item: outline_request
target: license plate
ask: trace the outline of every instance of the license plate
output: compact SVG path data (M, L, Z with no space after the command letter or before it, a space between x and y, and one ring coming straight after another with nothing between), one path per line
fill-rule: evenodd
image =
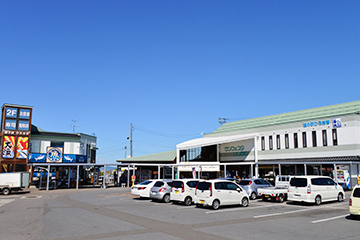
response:
M180 192L177 190L175 190L175 194L178 194Z
M266 198L267 196L267 198L271 196L267 195L265 195Z
M154 191L151 193L155 194L158 192Z
M294 197L300 197L302 195L298 194L294 194Z
M200 203L203 204L204 204L204 200L200 200Z

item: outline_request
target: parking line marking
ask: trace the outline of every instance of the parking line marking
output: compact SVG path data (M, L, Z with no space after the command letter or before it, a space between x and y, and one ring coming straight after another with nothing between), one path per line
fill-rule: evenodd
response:
M293 210L295 211L283 212L270 214L262 215L255 216L252 218L259 218L273 216L284 215L294 213L306 211L312 210L308 208L307 209Z
M322 219L310 222L313 223L318 223L328 221L337 219L342 218L349 216L349 214L345 214L347 215L338 216L330 218Z
M207 214L219 213L224 212L235 211L239 211L248 210L260 208L270 207L272 206L265 205L261 205L263 206L253 207L237 208L227 209L214 211L208 212L204 212Z

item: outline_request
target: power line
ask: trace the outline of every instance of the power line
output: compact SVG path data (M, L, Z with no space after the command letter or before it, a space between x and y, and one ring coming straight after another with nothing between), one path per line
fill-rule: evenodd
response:
M164 137L175 138L190 138L199 137L200 134L177 134L165 133L151 130L137 126L133 126L133 128L139 131L150 134Z

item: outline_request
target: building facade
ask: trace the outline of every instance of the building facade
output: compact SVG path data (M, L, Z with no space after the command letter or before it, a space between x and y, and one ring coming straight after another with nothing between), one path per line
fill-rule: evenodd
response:
M191 140L177 145L177 162L180 177L181 173L189 175L190 170L195 170L211 178L223 175L242 178L255 177L272 178L276 175L325 175L330 176L339 181L344 181L350 187L358 183L360 156L360 101L353 102L305 110L227 123L212 133L206 134L203 138Z

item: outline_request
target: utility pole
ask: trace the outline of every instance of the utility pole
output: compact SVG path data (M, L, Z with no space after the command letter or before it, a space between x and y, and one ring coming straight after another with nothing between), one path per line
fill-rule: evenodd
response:
M125 158L127 158L127 146L125 146Z
M132 130L133 132L132 122L130 125L130 155L131 159L133 156L132 141Z

